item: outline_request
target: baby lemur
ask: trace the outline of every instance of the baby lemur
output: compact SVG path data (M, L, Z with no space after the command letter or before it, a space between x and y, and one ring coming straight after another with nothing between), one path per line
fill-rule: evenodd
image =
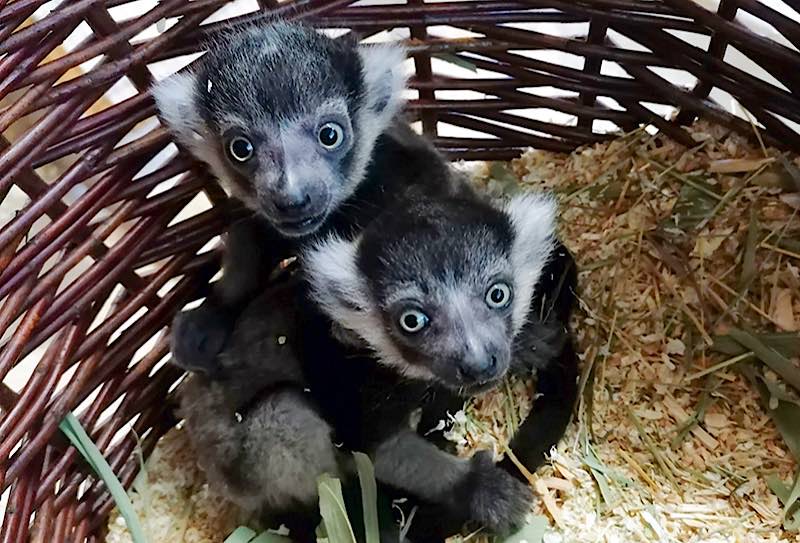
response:
M420 503L409 536L414 541L438 541L454 533L467 521L476 521L504 534L521 524L532 497L515 466L496 466L485 452L463 461L423 434L451 411L461 408L466 397L497 385L507 375L537 372L539 393L531 413L512 440L511 450L532 471L565 431L576 394L577 363L566 326L573 301L575 271L570 254L554 239L553 201L532 195L514 198L503 210L483 202L466 188L449 196L434 197L415 191L369 225L355 241L333 236L319 242L302 257L310 292L293 282L269 290L253 301L236 324L231 340L216 362L220 369L213 380L199 374L192 377L181 400L190 435L212 482L243 507L262 512L310 511L316 500L316 478L323 472L342 474L334 441L347 450L363 450L372 455L379 483Z
M213 373L214 357L222 348L239 313L262 288L270 270L319 235L333 232L348 235L360 229L399 197L409 185L423 184L448 190L450 175L448 164L427 140L413 132L397 115L402 105L406 79L402 66L406 54L399 45L359 45L352 36L333 39L298 23L264 23L228 33L213 43L196 68L160 81L152 91L162 120L180 145L206 164L228 192L253 211L253 217L235 225L229 230L223 260L224 273L211 295L198 308L178 314L173 324L173 357L178 365L194 371Z
M475 520L502 534L519 525L532 497L527 487L511 476L523 477L508 459L505 466L495 466L485 452L465 461L447 453L423 435L444 416L443 407L497 385L506 375L538 373L538 397L530 414L509 445L528 470L534 471L565 431L577 393L577 359L572 347L567 324L574 301L575 271L571 254L555 239L555 203L550 199L530 194L514 198L501 210L466 192L446 199L411 193L410 198L378 217L354 240L331 236L304 253L303 264L311 289L311 296L323 313L303 310L302 339L298 344L312 392L323 413L347 447L372 453L379 481L423 499L435 513L420 517L421 529L410 533L422 538L447 536L466 520ZM334 335L352 339L337 342L327 331L331 326L345 330ZM422 421L416 428L409 422L420 407Z

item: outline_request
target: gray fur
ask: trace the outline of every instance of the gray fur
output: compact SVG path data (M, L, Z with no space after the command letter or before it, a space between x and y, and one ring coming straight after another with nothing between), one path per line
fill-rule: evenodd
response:
M317 499L317 477L323 473L339 476L335 447L331 443L331 431L299 390L280 390L261 400L244 415L237 413L240 398L236 389L223 382L211 381L202 376L192 375L183 386L181 398L181 412L185 418L187 430L201 466L213 488L248 512L255 514L276 513L313 506Z
M301 367L291 347L296 340L295 284L272 288L253 301L238 321L227 348L218 356L219 373L213 380L201 375L191 375L181 387L180 410L201 465L213 486L245 510L261 514L277 513L314 506L317 499L317 477L324 472L338 476L337 450L332 443L331 428L320 416L304 392L304 382Z
M506 534L519 527L519 523L528 510L533 497L529 488L493 463L490 453L479 453L470 459L462 459L444 452L412 430L405 430L396 434L382 443L375 452L375 469L378 480L411 493L431 503L441 504L454 511L462 511L464 518L479 522L494 532Z

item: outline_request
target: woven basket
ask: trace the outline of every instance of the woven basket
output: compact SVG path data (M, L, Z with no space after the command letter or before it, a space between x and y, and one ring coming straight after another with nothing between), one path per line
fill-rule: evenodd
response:
M800 152L800 53L800 24L758 0L722 0L716 13L690 0L484 0L355 5L349 0L252 1L254 12L221 21L231 12L222 0L127 2L123 0L71 0L42 15L43 0L0 1L0 202L0 429L0 481L6 501L0 541L98 541L112 502L106 489L59 433L58 424L73 410L125 485L130 484L139 467L138 446L147 454L174 421L166 397L180 374L169 365L165 326L184 303L202 296L219 263L217 250L200 251L238 213L200 166L175 151L166 132L155 123L148 89L166 60L199 52L202 39L212 37L227 24L246 24L270 13L290 19L303 18L325 29L351 29L365 37L409 31L416 75L410 84L418 93L408 110L452 159L512 159L528 146L564 152L608 138L608 129L631 130L645 123L685 145L695 144L683 127L701 115L744 134L759 134L767 144ZM205 197L213 204L195 215L186 211L189 202ZM581 29L584 35L569 38L548 33L553 28ZM563 64L540 59L543 50L563 52ZM147 4L123 21L119 11L126 4ZM463 77L441 76L443 66L460 66ZM477 137L447 137L453 126L468 130ZM751 117L730 114L732 97ZM674 84L682 78L693 83L687 87ZM800 12L799 0L785 1Z

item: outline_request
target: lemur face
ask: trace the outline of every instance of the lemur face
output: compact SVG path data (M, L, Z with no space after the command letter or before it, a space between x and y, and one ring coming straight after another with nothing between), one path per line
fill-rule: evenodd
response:
M226 178L233 180L234 193L272 223L278 231L287 236L300 236L309 234L318 229L338 203L335 198L348 188L348 174L352 160L354 132L347 102L343 100L331 100L307 113L288 119L275 119L263 114L259 119L244 120L227 114L224 122L214 122L218 126L220 151L226 159L222 163L226 171Z
M432 232L409 239L398 239L368 256L362 252L362 261L385 331L408 365L428 372L450 387L469 387L489 385L504 376L510 364L512 333L511 311L514 294L512 267L510 263L510 226L499 221L494 229L480 223L466 225L445 234ZM410 241L416 242L415 251L411 251Z
M288 237L306 236L318 230L332 211L353 193L362 179L376 138L389 124L402 103L401 94L406 81L401 68L405 55L397 46L360 46L349 38L334 40L298 24L271 24L228 34L213 44L195 71L170 77L157 85L153 92L161 117L180 143L211 168L228 192L268 220L280 233Z
M331 239L319 243L305 255L305 268L312 287L312 296L334 322L358 334L375 352L378 359L411 377L438 381L449 388L473 392L496 384L508 372L515 338L527 318L534 287L553 249L555 205L550 199L529 195L513 199L503 211L474 200L405 201L375 221L354 241Z

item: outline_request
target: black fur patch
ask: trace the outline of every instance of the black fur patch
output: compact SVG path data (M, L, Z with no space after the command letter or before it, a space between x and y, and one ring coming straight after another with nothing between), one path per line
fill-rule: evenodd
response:
M413 281L421 269L442 281L447 275L458 281L462 272L475 265L476 257L495 254L507 257L510 253L513 237L512 228L507 216L488 204L476 199L432 199L422 195L410 199L407 205L382 215L366 233L359 247L358 265L368 279L371 287L380 298L386 285ZM406 232L414 231L413 241L408 239ZM481 246L476 248L476 239L481 240ZM406 260L399 259L401 254Z

